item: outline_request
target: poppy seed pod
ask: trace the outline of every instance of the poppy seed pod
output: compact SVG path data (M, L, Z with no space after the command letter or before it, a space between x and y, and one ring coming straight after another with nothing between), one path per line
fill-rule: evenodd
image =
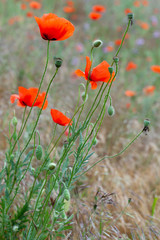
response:
M115 114L115 110L113 106L109 105L111 106L109 106L107 112L108 110L108 115L111 116L113 116Z
M54 62L56 67L59 68L61 67L63 60L60 58L54 57Z
M54 163L50 163L48 166L49 170L54 170L56 166L56 164Z
M108 69L111 75L113 72L113 67L108 67Z
M97 48L102 46L103 44L103 42L102 41L98 39L99 40L95 40L92 45L93 47Z
M114 57L113 59L115 63L118 63L119 62L119 58L118 57Z
M128 16L128 20L133 20L134 16L134 14L132 13L128 13L127 16Z
M39 160L41 160L43 154L43 150L41 145L38 145L36 149L36 158Z
M145 119L144 122L144 127L148 127L150 124L150 120L149 119Z
M66 188L63 193L64 195L64 199L68 201L70 200L70 193L68 189Z
M12 122L13 126L17 127L15 126L17 126L17 122L18 122L16 117L15 116L12 118Z

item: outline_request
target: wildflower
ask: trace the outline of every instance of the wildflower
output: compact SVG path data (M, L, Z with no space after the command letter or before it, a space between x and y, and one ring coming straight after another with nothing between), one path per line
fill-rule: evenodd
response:
M74 5L73 1L69 0L68 2L67 0L67 5L69 6L73 6Z
M22 3L21 5L21 9L24 10L27 8L26 4Z
M126 90L125 93L126 96L129 97L134 97L136 94L136 92L131 90Z
M160 73L160 65L152 65L151 68L152 71L158 73Z
M94 5L92 8L93 11L96 12L102 13L106 11L106 7L105 7L102 5Z
M140 7L140 1L136 0L137 1L134 1L133 5L136 7Z
M119 46L120 45L121 45L122 40L121 39L117 39L115 42L115 45Z
M147 86L143 88L143 91L145 95L153 95L155 88L155 86L151 85L152 86Z
M139 38L136 40L136 44L140 46L144 45L145 41L143 38Z
M72 23L64 18L61 18L56 15L52 13L48 13L50 14L44 14L41 18L37 17L35 17L35 19L39 27L42 38L46 40L59 41L65 40L66 39L72 36L74 31L74 27Z
M97 87L97 82L108 82L110 78L110 73L108 69L110 66L106 61L104 61L94 68L92 69L94 70L90 71L91 66L91 62L88 56L86 56L86 65L85 72L84 72L79 69L74 72L79 76L85 78L85 80L89 80L91 84L91 88L94 89L98 88ZM112 78L115 74L113 71Z
M146 0L142 0L141 2L143 6L148 6L149 4L150 3Z
M32 12L28 12L27 11L26 16L29 18L33 17L33 13Z
M17 98L18 100L17 105L21 107L25 107L27 106L32 107L32 106L41 108L43 104L45 97L46 93L45 92L39 93L37 99L36 98L38 91L38 88L31 88L27 89L23 87L19 87L18 89L19 91L19 95L15 94L11 95L10 99L11 103L14 103ZM43 108L44 111L46 109L48 105L48 101L46 99ZM36 101L34 100L36 99ZM33 102L35 101L35 103ZM34 106L33 104L34 103Z
M132 13L132 12L130 8L126 8L124 11L126 16L128 13Z
M89 15L89 18L92 20L97 20L101 18L103 16L99 13L95 12L91 12Z
M29 6L31 7L29 8L36 9L40 9L42 6L39 2L33 1L31 2L30 2Z
M72 6L65 6L63 9L64 12L67 13L71 13L75 12L75 8Z
M128 62L128 63L126 67L126 71L130 71L130 70L138 68L137 67L137 65L132 61Z
M139 21L138 23L141 28L145 30L148 30L149 28L149 27L148 23Z
M153 32L153 37L156 38L160 38L160 31L157 31Z
M71 119L67 117L61 112L55 109L51 109L50 113L51 113L52 118L54 122L60 125L65 126L70 125L68 124L72 125Z
M111 52L114 50L113 46L109 46L111 45L107 46L102 50L106 53Z
M126 102L126 108L129 109L131 105L132 104L128 102L127 104Z

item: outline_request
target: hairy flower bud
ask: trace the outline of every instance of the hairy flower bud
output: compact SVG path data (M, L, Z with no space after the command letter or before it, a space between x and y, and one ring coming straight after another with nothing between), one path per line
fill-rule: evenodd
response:
M118 57L114 57L113 59L115 63L118 63L119 62L119 58Z
M56 164L54 163L50 163L48 166L49 170L54 170L56 166Z
M128 20L133 20L134 16L134 14L132 13L128 13L127 16L128 16Z
M56 67L59 68L61 67L63 60L60 58L54 57L54 62Z
M18 122L16 117L15 116L12 118L12 122L13 126L15 126L16 127Z
M104 43L100 40L98 39L94 41L92 45L93 47L97 48L102 46L103 44Z
M111 116L113 116L115 114L115 110L113 106L109 105L111 106L109 106L107 112L108 110L108 115Z
M39 160L41 160L43 153L42 146L40 145L38 145L36 149L36 158Z
M64 199L68 201L70 200L70 193L68 189L66 188L63 193L64 195Z

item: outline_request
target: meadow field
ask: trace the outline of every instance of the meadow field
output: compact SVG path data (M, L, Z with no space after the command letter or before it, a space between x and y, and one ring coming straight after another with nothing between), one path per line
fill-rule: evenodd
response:
M57 240L61 239L76 240L151 240L160 239L160 26L160 0L64 0L60 1L52 0L0 0L0 138L0 240Z

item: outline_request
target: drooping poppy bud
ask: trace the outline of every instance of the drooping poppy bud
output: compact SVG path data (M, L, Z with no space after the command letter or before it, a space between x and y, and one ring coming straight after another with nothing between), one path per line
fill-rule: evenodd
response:
M102 46L103 44L103 42L99 39L98 39L94 41L92 45L93 47L97 48Z
M54 62L56 67L59 68L61 67L63 60L60 58L54 57Z
M43 154L43 150L41 145L38 145L36 149L36 158L39 160L41 160Z

